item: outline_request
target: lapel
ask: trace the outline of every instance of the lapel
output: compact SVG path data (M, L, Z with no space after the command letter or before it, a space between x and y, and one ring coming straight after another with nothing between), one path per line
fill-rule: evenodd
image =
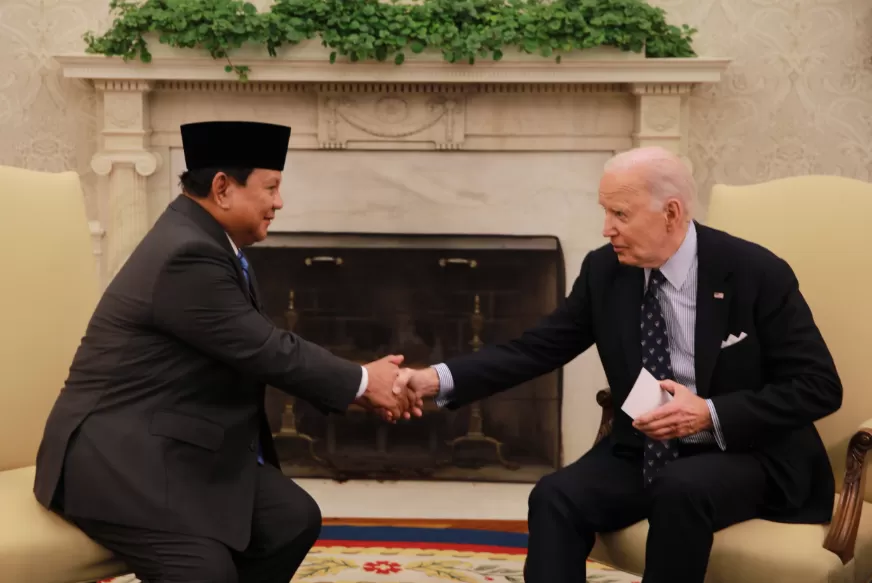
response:
M613 313L621 335L623 350L626 360L627 369L630 375L630 385L631 387L642 366L640 323L640 311L643 297L644 285L644 270L638 267L620 266L615 282L615 289Z
M249 275L251 282L250 288L248 290L254 306L258 311L262 311L262 305L260 299L260 295L259 288L255 274L254 268L249 259Z
M257 287L253 272L253 268L249 265L249 272L252 282L252 286L246 286L245 278L240 261L234 252L224 228L220 225L208 211L185 195L179 195L170 205L171 209L185 215L201 228L206 234L230 254L240 288L251 300L254 306L260 311L260 307L256 291Z
M733 289L730 278L731 274L726 252L718 247L717 234L712 230L697 224L698 246L698 283L696 309L695 338L695 373L698 396L705 398L709 396L714 366L721 348L721 343L728 334L729 308L732 301Z

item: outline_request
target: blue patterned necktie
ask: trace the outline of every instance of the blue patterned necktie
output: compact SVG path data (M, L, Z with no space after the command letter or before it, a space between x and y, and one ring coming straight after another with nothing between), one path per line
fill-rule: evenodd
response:
M657 291L664 281L664 277L659 269L651 269L647 288L641 307L641 333L642 365L658 380L674 380L670 356L670 351L665 321L657 295ZM678 440L658 441L646 436L643 451L643 473L645 486L649 485L657 473L671 461L678 457Z
M247 284L250 285L249 264L246 257L244 255L241 250L238 250L237 256L241 264L243 273Z
M237 256L241 264L243 273L246 281L247 286L251 287L250 286L249 264L247 260L243 254L241 250L237 251ZM257 454L258 452L257 460L259 465L263 465L264 461L262 453L262 448L260 443L258 439Z

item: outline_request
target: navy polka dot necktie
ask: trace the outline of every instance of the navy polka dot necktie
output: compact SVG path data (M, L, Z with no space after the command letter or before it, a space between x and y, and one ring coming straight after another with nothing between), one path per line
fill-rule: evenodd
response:
M641 333L642 365L658 380L674 380L670 356L670 350L666 328L666 324L656 292L665 280L659 269L651 269L648 285L641 307ZM677 440L658 441L645 436L643 472L645 486L649 485L657 473L671 461L679 457Z

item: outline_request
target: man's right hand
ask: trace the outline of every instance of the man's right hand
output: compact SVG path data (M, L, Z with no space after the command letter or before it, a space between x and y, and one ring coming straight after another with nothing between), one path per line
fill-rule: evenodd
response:
M424 369L414 370L409 373L407 384L408 388L414 392L418 399L422 400L435 397L439 393L440 385L438 374L434 368L429 367ZM404 369L403 373L407 373L408 369Z
M400 419L412 406L408 392L401 389L396 381L400 371L399 366L403 361L404 357L400 355L389 355L383 358L365 365L368 376L368 384L361 398L367 402L372 408L384 410L391 413L392 419Z

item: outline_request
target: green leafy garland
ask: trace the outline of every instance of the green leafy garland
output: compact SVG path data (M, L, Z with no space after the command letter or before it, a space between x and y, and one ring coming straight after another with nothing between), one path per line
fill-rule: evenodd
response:
M226 71L234 71L245 81L249 67L233 65L230 53L244 44L262 45L274 57L278 48L320 36L323 44L331 49L330 63L342 56L353 62L369 60L404 62L407 50L417 54L429 47L441 51L445 61L474 63L477 57L499 60L509 47L560 61L560 53L606 45L633 52L645 51L647 57L693 57L692 35L697 31L685 25L680 28L667 23L664 11L641 0L419 0L414 4L368 0L277 0L268 12L258 12L253 4L239 0L110 0L110 8L116 17L110 29L99 37L88 31L84 36L88 52L150 62L151 58L143 34L156 33L162 43L173 47L205 49L214 59L227 59Z

